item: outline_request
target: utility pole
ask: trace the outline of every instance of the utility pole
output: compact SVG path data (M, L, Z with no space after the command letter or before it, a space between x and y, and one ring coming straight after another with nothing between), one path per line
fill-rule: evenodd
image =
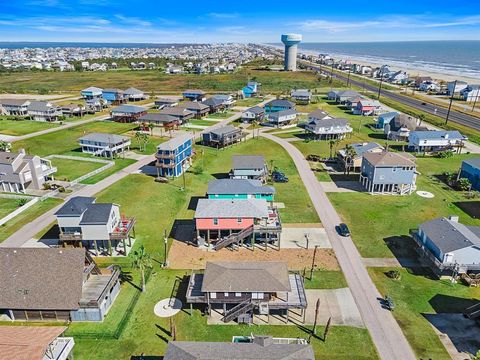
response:
M309 280L311 281L313 278L313 272L315 265L315 261L317 250L318 245L315 245L314 250L313 256L312 263L310 271L310 276Z
M165 228L164 233L164 261L163 266L166 267L167 265L167 246L168 240L167 235L167 231Z
M382 87L383 79L383 74L381 74L381 76L378 90L378 94L377 99L380 100L381 91Z
M349 67L348 75L347 80L347 87L350 87L350 80L351 68Z
M475 109L476 104L478 99L480 96L480 88L476 90L472 90L477 92L476 93L476 94L472 108L471 112L472 110L472 113Z
M320 302L320 299L317 299L316 305L315 308L315 315L313 327L312 331L309 335L308 339L308 343L310 343L312 335L316 335L316 330L318 318Z
M450 99L450 101L446 117L445 122L445 124L448 124L449 117L452 105L455 92L457 81L456 79L454 82L453 90Z
M183 186L183 191L185 191L186 187L185 171L185 162L186 161L182 162L182 170Z

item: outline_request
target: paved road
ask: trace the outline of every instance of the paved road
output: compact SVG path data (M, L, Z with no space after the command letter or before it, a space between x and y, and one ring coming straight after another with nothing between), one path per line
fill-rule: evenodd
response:
M412 360L416 357L397 322L389 311L381 308L378 298L383 297L376 288L368 273L360 255L351 238L341 237L337 234L335 227L342 221L315 177L303 155L295 146L284 140L267 133L261 133L262 136L279 144L290 154L296 166L329 238L338 260L366 326L381 358L387 360Z
M418 110L432 115L436 115L444 119L447 117L448 107L444 107L438 104L434 104L430 103L426 100L420 100L400 94L387 90L381 90L381 96L391 99ZM449 121L454 122L480 131L480 117L463 113L452 109L449 116ZM354 85L375 93L378 93L378 87L355 79L350 78L350 82ZM331 72L324 68L307 63L312 70L318 71L331 76ZM347 82L348 77L347 75L341 74L334 72L333 77Z

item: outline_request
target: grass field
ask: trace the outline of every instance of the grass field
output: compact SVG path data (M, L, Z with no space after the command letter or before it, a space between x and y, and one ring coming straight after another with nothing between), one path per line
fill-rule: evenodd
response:
M322 86L317 77L314 73L305 71L292 72L272 72L260 70L255 70L247 67L231 74L209 74L201 75L189 74L169 75L156 70L137 71L125 70L102 72L38 72L4 73L0 74L0 92L38 92L39 88L50 91L57 91L59 90L76 92L93 84L102 88L123 87L127 85L158 94L163 93L178 93L187 88L198 88L208 92L226 92L239 91L250 79L262 83L261 91L265 93L275 93L288 92L293 88L309 88Z
M15 210L19 208L17 199L4 198L0 198L0 219L1 219L9 214Z
M214 119L226 119L231 116L235 114L233 113L235 112L229 111L225 112L220 112L208 115L207 118Z
M42 202L38 202L28 209L23 212L0 227L0 243L26 224L41 215L63 201L57 199L49 198Z
M102 324L82 323L72 323L67 331L66 336L74 336L76 344L74 354L76 359L89 359L94 352L96 359L131 359L131 355L160 356L166 351L167 341L171 339L169 319L156 317L153 312L154 305L162 299L169 297L175 281L189 275L189 271L160 270L155 268L147 285L147 292L141 294L136 305L131 312L131 317L119 340L105 338L102 334L109 333L119 321L133 292L140 291L128 283L124 283L120 294L107 318ZM230 342L234 335L266 334L282 337L297 337L304 338L308 337L309 327L285 326L268 326L252 325L224 326L220 325L214 326L206 324L206 317L201 316L200 311L195 309L192 314L186 309L178 313L173 319L177 330L177 340L202 341L223 341ZM367 330L358 328L338 326L332 326L325 342L316 337L312 337L312 345L317 358L339 359L350 359L354 353L356 359L374 359L378 358ZM92 338L86 338L81 335L94 332L99 335ZM138 274L133 272L133 282L138 286ZM316 328L318 334L323 334L324 327L320 326Z
M413 270L401 269L401 280L391 280L383 273L392 269L384 268L370 268L369 272L381 294L388 294L394 301L396 307L393 313L411 345L416 353L417 358L424 359L446 360L450 358L430 324L423 314L448 313L461 313L467 307L480 298L480 288L470 288L460 283L454 285L448 280L433 280L417 269Z
M389 196L371 195L367 193L329 193L328 196L343 219L350 227L353 240L363 257L393 257L393 253L387 245L388 239L401 238L409 235L409 229L418 227L420 223L440 216L459 215L461 222L474 225L480 225L480 220L472 218L455 205L455 202L467 201L462 193L447 189L445 185L433 176L448 171L456 172L459 168L461 161L475 155L459 155L449 159L427 158L421 158L417 160L419 175L417 181L417 189L431 192L436 196L431 199L423 198L414 193L407 196Z
M255 98L249 98L238 100L236 101L235 106L251 107L254 106L263 101L263 99L257 98L253 97Z
M57 180L71 181L76 179L105 165L104 163L100 163L88 161L73 161L68 159L56 158L51 159L53 166L57 167L57 171L54 175Z
M29 120L8 120L4 117L0 116L0 134L15 136L18 136L28 134L39 131L59 126L59 124L55 123L41 122Z

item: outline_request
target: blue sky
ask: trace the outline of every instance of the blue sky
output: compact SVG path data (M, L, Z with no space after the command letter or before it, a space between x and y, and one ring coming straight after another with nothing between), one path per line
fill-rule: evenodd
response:
M287 2L264 0L257 1L155 0L0 0L0 41L79 41L102 42L150 42L157 43L190 42L200 43L211 42L278 42L281 32L295 32L303 34L304 42L369 41L436 40L480 40L480 8L472 4L479 0L455 1L408 0L398 1L379 0L360 1L356 0Z

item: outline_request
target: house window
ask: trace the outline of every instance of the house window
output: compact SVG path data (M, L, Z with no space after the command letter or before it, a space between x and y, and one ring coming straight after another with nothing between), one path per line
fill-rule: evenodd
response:
M235 297L241 297L242 293L241 295L241 292L236 292L235 295Z
M218 218L214 218L213 220L213 224L216 225L218 225Z
M216 292L212 292L211 294L210 292L210 298L212 299L216 299Z
M259 293L255 292L253 293L252 294L252 299L263 299L264 297L264 293L262 292Z
M242 223L242 218L237 218L237 223L240 223L238 224Z
M224 294L224 297L228 297L229 295L228 291L227 293L226 291Z

